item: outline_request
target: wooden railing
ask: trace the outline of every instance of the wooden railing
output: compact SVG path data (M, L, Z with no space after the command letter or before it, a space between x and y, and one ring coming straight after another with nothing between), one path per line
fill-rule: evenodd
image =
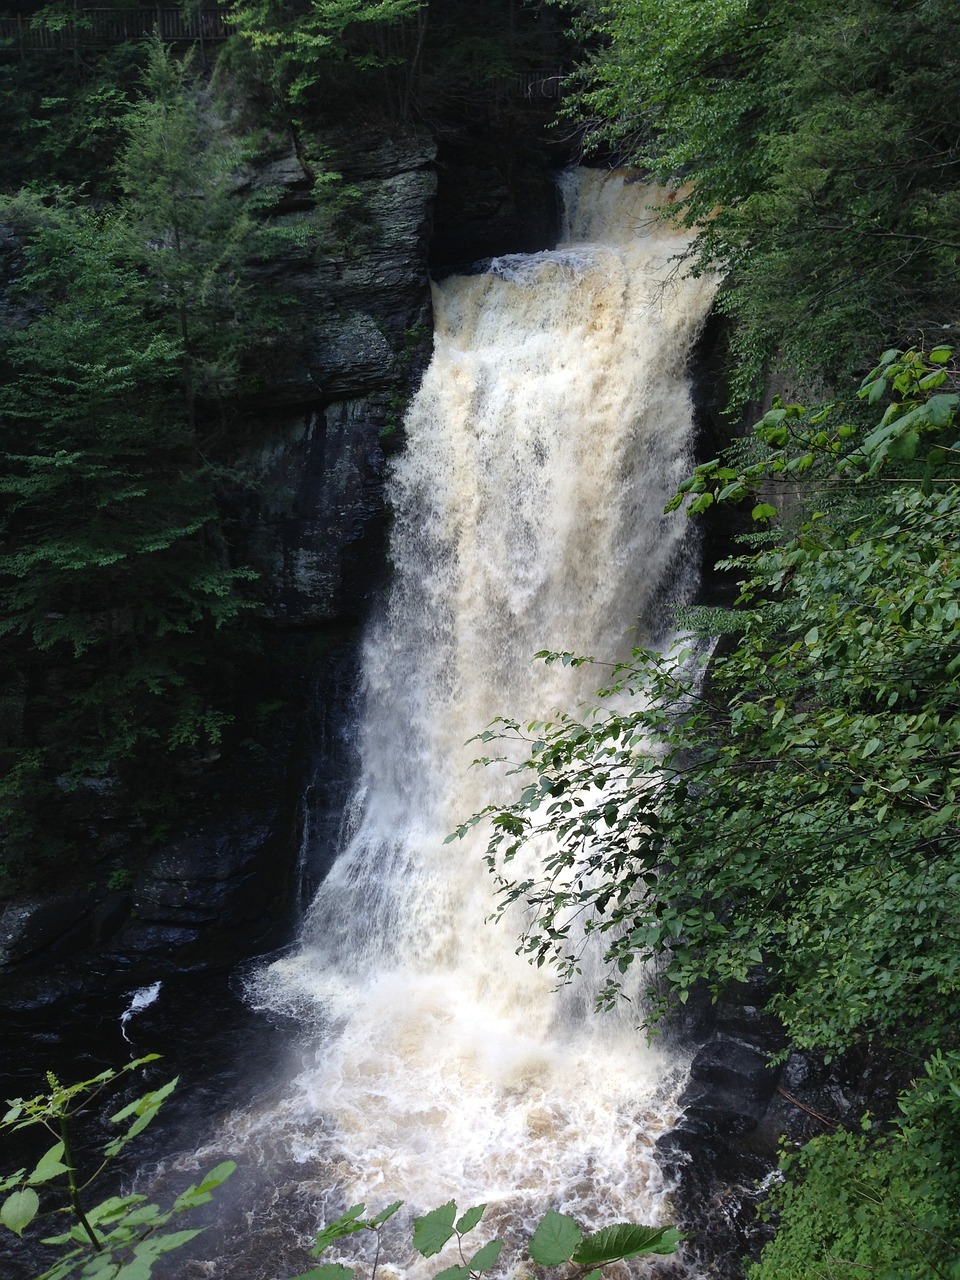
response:
M209 42L225 40L232 30L226 18L227 10L219 6L204 7L188 15L177 6L157 5L126 9L102 8L82 8L55 30L48 25L36 26L20 15L0 18L0 52L21 52L39 50L67 51L101 47L154 35L171 42Z

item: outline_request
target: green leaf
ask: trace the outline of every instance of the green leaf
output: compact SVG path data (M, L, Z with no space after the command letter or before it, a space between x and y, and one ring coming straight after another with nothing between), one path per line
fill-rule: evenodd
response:
M177 1076L156 1090L149 1092L122 1109L111 1117L111 1121L116 1123L134 1116L134 1121L125 1133L113 1140L104 1147L104 1154L113 1159L132 1139L140 1134L155 1118L165 1100L174 1090L179 1082Z
M681 1236L673 1227L656 1228L635 1224L617 1224L606 1228L584 1240L574 1253L572 1260L581 1265L601 1266L610 1262L650 1253L663 1254L674 1252Z
M887 455L891 458L903 461L911 461L915 458L919 443L919 434L915 431L910 431L891 441Z
M469 1280L471 1274L469 1268L463 1265L457 1264L444 1269L434 1277L434 1280Z
M22 1236L23 1231L35 1217L39 1210L39 1198L35 1190L29 1187L12 1193L3 1203L0 1207L0 1222L18 1236Z
M64 1142L58 1142L44 1154L27 1180L31 1184L42 1183L69 1172L68 1167L61 1162L64 1152Z
M136 1248L145 1250L149 1255L159 1255L170 1252L182 1246L202 1233L200 1228L165 1233L152 1236Z
M582 1240L582 1234L574 1219L550 1209L538 1225L530 1242L529 1251L533 1261L545 1266L557 1266L571 1259Z
M365 1204L361 1203L352 1207L337 1219L319 1231L315 1238L315 1242L311 1251L314 1256L318 1256L324 1249L337 1240L367 1229L367 1225L365 1221L360 1220L365 1210Z
M221 1163L206 1174L200 1184L190 1186L178 1196L173 1207L173 1213L179 1213L209 1202L212 1198L213 1191L229 1178L236 1170L236 1162L230 1160Z
M495 1239L483 1245L469 1260L468 1269L472 1272L481 1272L489 1269L496 1264L503 1246L503 1240Z
M465 1211L456 1224L456 1230L461 1234L465 1234L474 1229L481 1219L486 1209L487 1204L482 1204Z
M708 491L699 495L689 505L687 509L687 514L690 515L703 513L714 503L714 495Z
M930 397L924 407L926 420L938 428L944 428L949 425L952 420L960 399L956 393L943 393Z
M454 1234L454 1222L456 1215L456 1204L452 1200L423 1216L414 1218L414 1228L413 1247L425 1258L439 1253Z
M402 1206L404 1202L401 1200L392 1203L382 1210L375 1216L368 1221L371 1228L379 1226L397 1213Z
M751 515L753 520L765 520L774 518L777 514L777 508L768 503L763 502L756 505L752 510Z

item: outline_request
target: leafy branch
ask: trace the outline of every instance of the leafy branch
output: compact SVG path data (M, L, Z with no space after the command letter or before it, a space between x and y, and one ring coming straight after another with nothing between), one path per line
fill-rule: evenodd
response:
M184 1190L167 1211L138 1194L111 1196L98 1203L88 1204L84 1193L97 1181L120 1152L146 1129L177 1085L176 1078L132 1101L110 1117L110 1123L127 1126L104 1145L101 1163L85 1178L81 1178L73 1152L76 1124L82 1112L130 1073L156 1060L159 1055L147 1055L116 1069L108 1069L93 1078L63 1086L53 1074L48 1074L49 1092L30 1099L11 1099L0 1123L0 1133L40 1127L58 1140L40 1156L32 1171L22 1168L0 1180L0 1193L9 1192L0 1207L0 1225L20 1237L38 1220L53 1215L65 1215L71 1221L66 1231L41 1237L41 1244L60 1247L60 1258L37 1280L63 1280L77 1273L85 1280L148 1280L155 1259L197 1237L199 1230L165 1231L169 1223L181 1214L208 1202L216 1189L236 1170L233 1161L221 1162L198 1183ZM67 1205L57 1204L58 1192L66 1194ZM41 1192L51 1203L41 1211Z
M682 1237L673 1227L650 1227L633 1224L615 1224L585 1238L573 1218L549 1209L534 1231L528 1246L531 1261L548 1268L572 1263L576 1269L572 1276L598 1280L603 1266L643 1255L668 1255L674 1253ZM487 1207L484 1203L459 1214L455 1200L413 1220L413 1248L424 1259L438 1255L454 1238L460 1261L438 1272L434 1280L476 1280L497 1265L504 1241L494 1238L476 1248L464 1249L464 1238L478 1226ZM340 1240L361 1232L372 1232L376 1237L376 1250L368 1280L376 1280L381 1254L381 1232L384 1224L398 1212L403 1202L395 1202L373 1217L364 1219L365 1205L358 1203L318 1233L311 1253L316 1257ZM293 1280L354 1280L355 1271L342 1263L327 1263L298 1276Z

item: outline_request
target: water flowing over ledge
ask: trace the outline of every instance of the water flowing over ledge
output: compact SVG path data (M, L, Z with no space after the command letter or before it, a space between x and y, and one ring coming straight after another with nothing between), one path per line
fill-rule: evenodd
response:
M494 899L477 843L444 847L444 838L465 816L510 791L500 770L471 768L469 738L499 714L532 720L591 697L591 671L532 662L537 649L566 649L614 660L669 630L666 603L690 597L696 560L683 518L662 516L663 504L692 465L692 410L685 372L686 358L711 302L713 282L684 275L675 258L685 239L649 209L666 194L620 176L580 172L565 178L566 235L554 252L495 259L483 275L449 279L435 290L435 355L407 417L407 447L392 473L394 583L366 641L361 783L345 816L342 851L307 915L298 948L251 976L249 999L302 1025L301 1068L268 1106L230 1118L217 1143L283 1166L318 1214L364 1199L374 1210L399 1197L420 1212L454 1196L461 1206L489 1200L494 1222L508 1234L552 1207L573 1214L587 1227L658 1217L663 1190L652 1142L672 1121L682 1070L638 1035L632 1006L601 1016L590 1012L596 976L587 962L582 985L555 993L553 977L515 955L517 923L486 924Z

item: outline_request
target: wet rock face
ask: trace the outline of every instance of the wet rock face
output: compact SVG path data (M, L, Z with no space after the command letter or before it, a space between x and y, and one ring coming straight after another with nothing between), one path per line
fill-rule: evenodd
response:
M156 962L175 953L178 967L200 957L207 961L215 951L221 959L233 959L266 942L276 925L288 887L283 870L284 860L268 856L277 845L270 823L243 818L232 824L199 830L159 851L130 887L131 914L109 942L108 949L125 955L150 956Z
M390 388L399 376L404 331L429 320L429 283L426 264L436 183L433 141L422 136L399 141L332 134L324 138L345 186L331 188L330 200L343 206L317 204L309 196L313 183L292 152L258 171L254 184L274 190L276 203L275 224L294 236L285 251L254 271L255 286L285 296L289 333L263 375L267 385L264 400L271 404L314 405L342 397L353 398Z
M26 961L39 954L55 955L67 952L91 935L93 927L92 917L96 902L91 892L58 894L44 899L11 904L0 913L0 968Z
M381 576L383 531L385 518L384 491L385 464L381 414L369 398L341 400L282 421L255 458L260 477L258 509L244 522L248 559L261 570L270 618L276 623L298 626L362 618L370 595Z
M148 961L151 973L180 970L191 965L233 961L275 940L284 915L290 888L285 858L270 821L241 818L230 823L210 823L157 852L127 887L106 893L72 892L8 906L0 915L0 974L18 975L13 985L31 1005L35 990L46 986L51 999L95 957L116 958L126 972ZM49 973L50 964L63 971Z
M262 377L267 386L258 399L256 441L240 460L254 481L235 515L244 555L261 573L269 616L280 625L303 626L362 617L383 564L385 437L392 432L425 359L431 329L427 256L435 182L433 141L417 135L399 141L334 134L325 139L347 186L345 232L339 231L335 214L312 200L313 180L291 151L261 168L255 183L276 190L277 222L299 236L283 254L255 270L255 286L285 299L288 334Z
M704 991L697 991L674 1031L678 1039L698 1045L691 1063L689 1083L681 1098L682 1111L675 1128L656 1143L662 1165L677 1187L672 1201L678 1224L691 1236L690 1250L712 1280L741 1280L744 1256L756 1254L763 1242L765 1228L756 1215L764 1184L776 1166L779 1131L768 1122L782 1074L773 1060L784 1044L777 1020L760 1012L768 994L760 971L749 982L733 986L722 1001L712 1005Z

